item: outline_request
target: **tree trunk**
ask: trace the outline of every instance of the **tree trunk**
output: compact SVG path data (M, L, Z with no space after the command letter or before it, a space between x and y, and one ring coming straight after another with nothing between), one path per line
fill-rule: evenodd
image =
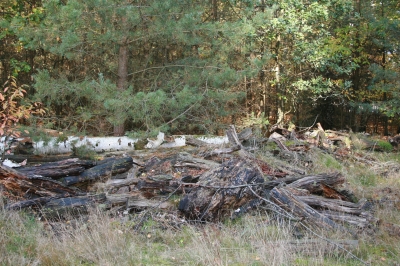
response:
M119 91L122 91L126 89L126 86L128 78L128 63L129 55L128 53L129 51L126 37L124 39L121 43L119 49L118 70L118 78L117 87ZM121 124L114 125L114 136L123 136L125 132L124 124L125 120L119 123ZM121 110L117 110L117 112L121 113L125 111Z

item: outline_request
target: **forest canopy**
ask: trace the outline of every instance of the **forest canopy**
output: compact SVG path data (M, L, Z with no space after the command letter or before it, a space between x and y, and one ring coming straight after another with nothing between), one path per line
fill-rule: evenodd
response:
M200 133L217 133L228 124L261 126L265 129L272 125L311 126L317 117L324 128L350 129L388 135L399 133L400 95L400 2L395 0L368 1L356 0L248 0L172 1L140 0L4 0L0 4L0 83L3 84L12 77L29 88L26 92L32 101L41 102L47 111L45 116L32 117L26 123L59 130L106 135L122 135L129 131L151 133L159 130L177 134Z

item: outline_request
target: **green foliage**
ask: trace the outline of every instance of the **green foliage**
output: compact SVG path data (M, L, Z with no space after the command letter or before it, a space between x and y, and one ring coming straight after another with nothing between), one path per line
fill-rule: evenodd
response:
M243 126L246 127L252 127L254 126L265 130L270 123L269 122L264 113L263 112L258 116L257 116L253 113L251 113L249 117L243 121Z
M160 128L176 132L190 130L213 132L225 126L220 123L230 117L244 116L256 111L255 103L263 105L266 119L273 123L278 111L296 113L298 119L305 119L298 114L308 113L311 108L320 113L321 104L311 105L309 99L324 101L328 98L333 109L347 109L349 103L377 106L379 113L395 119L398 115L400 103L398 41L399 29L398 2L390 0L368 2L344 0L308 1L286 0L282 1L268 0L261 5L256 1L149 1L144 6L128 1L78 0L60 1L56 0L28 1L13 0L1 2L0 29L1 49L6 51L1 67L7 75L17 76L27 82L33 72L37 73L35 79L36 99L46 103L51 115L60 121L51 121L56 127L81 131L88 130L93 132L100 123L117 126L123 123L131 130L153 131ZM128 48L127 73L120 75L120 47ZM351 114L360 117L371 114L370 109ZM356 120L349 116L340 126ZM118 80L126 74L126 80L120 84Z

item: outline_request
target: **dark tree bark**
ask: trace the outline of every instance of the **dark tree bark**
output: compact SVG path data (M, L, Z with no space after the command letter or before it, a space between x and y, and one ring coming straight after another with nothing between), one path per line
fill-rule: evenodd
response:
M110 160L105 163L96 166L85 171L78 176L70 176L60 179L63 183L69 186L79 183L86 183L90 181L92 182L95 181L100 180L103 178L110 177L116 174L125 172L129 170L133 165L133 161L131 157L122 158Z
M22 173L18 172L11 168L4 166L0 165L0 183L5 189L6 196L10 198L17 199L29 199L39 197L59 197L61 196L66 197L76 195L76 191L72 189L67 187L61 183L53 180L49 178L38 176L29 178Z

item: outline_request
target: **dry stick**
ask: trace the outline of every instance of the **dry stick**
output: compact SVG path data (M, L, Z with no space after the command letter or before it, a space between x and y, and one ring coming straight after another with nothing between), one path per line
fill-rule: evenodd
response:
M303 227L314 235L323 240L335 246L344 251L349 255L355 259L359 261L365 265L371 265L359 258L350 251L336 243L322 236L315 232L310 228L306 225L300 221L299 220L299 224L303 226ZM293 215L288 212L278 205L260 196L249 186L249 188L254 195L258 198L276 207L280 210L286 215L283 216L289 217L292 219L296 219ZM283 214L278 212L276 212L281 215Z

